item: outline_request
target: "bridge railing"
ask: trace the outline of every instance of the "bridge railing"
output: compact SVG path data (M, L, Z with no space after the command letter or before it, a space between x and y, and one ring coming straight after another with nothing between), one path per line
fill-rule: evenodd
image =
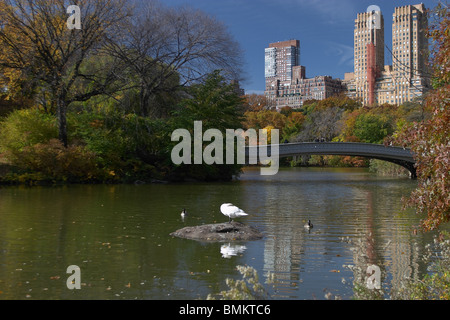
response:
M246 157L250 154L258 154L258 148L265 148L268 156L271 156L272 152L272 148L277 148L275 150L280 158L292 156L305 155L332 155L357 156L383 160L398 164L406 168L411 172L412 176L415 176L415 163L414 154L410 149L398 147L366 143L336 142L305 142L301 143L289 143L274 145L246 147Z

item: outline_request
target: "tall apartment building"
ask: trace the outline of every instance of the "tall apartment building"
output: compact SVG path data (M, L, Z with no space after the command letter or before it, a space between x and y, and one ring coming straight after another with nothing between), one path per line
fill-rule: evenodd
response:
M265 49L265 64L266 98L270 106L277 106L276 98L278 89L280 87L288 86L290 84L292 76L293 68L300 65L300 40L291 40L287 41L283 41L269 44L269 47Z
M425 6L421 4L395 8L392 25L392 48L389 53L389 57L392 57L392 65L384 65L384 54L385 50L384 35L384 19L381 11L371 11L358 14L355 24L354 37L354 75L346 75L350 80L345 83L355 91L348 94L360 99L366 105L378 103L402 104L422 95L427 91L430 85L427 63L428 53L428 41L426 34L428 23ZM377 24L372 23L377 18Z
M290 40L279 42L269 44L269 48L265 48L265 73L266 81L272 82L278 80L284 83L290 82L292 75L292 68L296 66L300 65L300 40Z
M401 104L419 97L429 89L430 85L430 71L427 63L429 42L426 36L428 26L428 22L425 5L421 4L396 7L393 15L392 32L392 66L386 66L384 71L377 84L378 94L378 103L384 103Z
M340 92L345 91L345 85L344 87L339 79L334 79L328 76L322 76L306 79L305 67L300 65L300 40L290 40L268 44L270 45L265 50L265 76L266 82L265 95L269 105L278 109L287 106L294 108L298 108L302 106L304 101L312 99L321 100L329 97Z
M374 91L376 79L384 68L384 19L381 11L375 10L358 14L355 21L354 40L354 75L356 91L356 97L362 99L365 103L370 104L375 102L375 95Z

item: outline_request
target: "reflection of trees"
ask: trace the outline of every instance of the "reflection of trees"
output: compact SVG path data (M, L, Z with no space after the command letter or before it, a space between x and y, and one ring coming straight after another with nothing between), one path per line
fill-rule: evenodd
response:
M339 245L333 244L333 234L345 236L349 235L353 253L353 264L350 269L354 272L354 298L382 299L390 292L386 289L399 286L403 278L420 274L418 262L420 247L412 244L409 224L413 223L410 218L404 219L397 215L396 207L400 213L400 198L406 185L401 182L385 180L372 181L365 178L355 180L335 179L334 175L328 180L322 176L319 180L308 179L307 173L299 178L291 172L284 177L255 178L257 187L252 184L246 185L246 195L249 200L248 206L253 206L254 211L264 212L264 222L266 237L264 249L264 270L273 273L275 289L278 295L295 295L305 269L310 267L327 272L327 264L337 263L332 252L341 253ZM366 285L368 265L376 265L381 269L381 290L369 290ZM313 222L319 222L321 229L315 227L311 232L311 236L318 235L326 239L313 242L314 238L305 233L303 220L311 213ZM324 254L324 265L312 265L307 261L309 252Z

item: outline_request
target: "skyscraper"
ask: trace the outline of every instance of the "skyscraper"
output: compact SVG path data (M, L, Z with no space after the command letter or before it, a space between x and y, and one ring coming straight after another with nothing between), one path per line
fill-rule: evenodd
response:
M378 7L374 7L373 10L358 14L355 21L354 38L354 67L356 91L356 97L361 99L366 104L371 104L375 102L375 85L376 79L384 68L384 19L382 14Z
M274 43L270 43L268 48L265 49L265 69L266 91L272 91L267 98L273 102L275 96L273 90L279 85L289 85L292 77L293 67L300 65L300 40L290 40Z
M272 81L276 80L285 81L290 81L292 76L292 68L296 66L300 65L300 40L290 40L289 41L285 41L273 43L269 44L269 48L265 48L265 73L266 81Z
M406 101L410 101L416 97L421 96L430 85L428 67L427 63L429 42L426 36L428 26L428 22L425 5L421 4L396 7L393 15L392 32L392 73L394 77L392 83L395 95L391 93L391 100L396 103L400 104Z
M334 79L329 76L318 76L308 79L306 77L306 67L300 65L300 40L290 40L268 44L270 45L265 50L265 77L266 83L265 94L268 105L279 109L287 106L293 108L300 108L305 101L313 99L322 100L345 91L345 87L342 83L340 79Z
M356 98L360 98L365 105L376 103L402 104L424 94L430 86L429 73L427 64L429 44L426 35L428 24L426 9L422 3L395 8L392 25L392 49L387 48L388 59L393 65L384 65L384 54L385 50L384 35L384 19L380 11L372 10L358 14L355 24L354 39L354 73L353 78L350 82L355 89L353 94ZM374 27L373 20L378 22Z

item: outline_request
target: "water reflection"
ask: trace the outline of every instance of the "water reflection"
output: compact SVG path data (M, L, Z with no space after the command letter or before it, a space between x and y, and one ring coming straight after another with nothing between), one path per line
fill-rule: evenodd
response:
M243 253L247 248L246 246L242 245L228 243L221 246L220 251L222 255L223 258L228 258L228 259L234 256L236 256Z
M363 172L349 175L344 172L300 171L299 176L295 176L292 171L282 172L277 178L282 184L273 183L273 178L266 179L251 173L247 178L247 198L253 200L247 204L253 207L254 211L262 211L260 216L264 225L267 236L264 246L264 270L274 274L275 284L275 296L281 298L292 298L300 295L305 298L325 298L319 295L317 287L330 288L346 294L340 294L340 298L349 298L355 294L352 289L349 293L343 282L343 278L355 278L355 283L364 284L367 278L366 271L369 265L378 265L382 272L382 283L387 287L396 288L405 277L415 277L425 272L424 267L419 264L420 257L424 249L424 240L427 236L415 236L411 231L418 222L418 217L411 211L402 214L400 198L407 194L415 187L411 180L381 179ZM314 229L306 230L302 226L310 219L314 221ZM348 242L341 242L343 236L348 237ZM351 270L342 266L353 265ZM359 243L356 250L354 243Z
M415 235L410 231L421 219L410 212L402 213L400 199L415 187L415 182L407 179L380 179L364 170L282 169L277 176L259 176L259 170L248 170L238 181L230 183L201 183L191 184L122 186L73 186L49 188L0 188L0 299L204 299L210 293L224 291L226 278L239 278L236 265L253 266L261 276L262 283L269 273L272 284L270 296L276 299L324 299L325 292L347 299L355 295L353 283L358 280L365 281L367 266L373 264L381 268L383 289L390 285L397 286L405 276L417 277L427 272L419 262L425 245L431 241L433 235ZM224 222L228 220L220 211L220 203L232 202L250 214L239 221L258 228L265 235L263 240L240 243L206 243L169 237L170 233L186 226ZM82 288L79 292L68 291L65 284L68 265L77 265L81 268ZM179 214L184 207L190 216L183 220ZM315 227L309 231L303 227L309 219Z

